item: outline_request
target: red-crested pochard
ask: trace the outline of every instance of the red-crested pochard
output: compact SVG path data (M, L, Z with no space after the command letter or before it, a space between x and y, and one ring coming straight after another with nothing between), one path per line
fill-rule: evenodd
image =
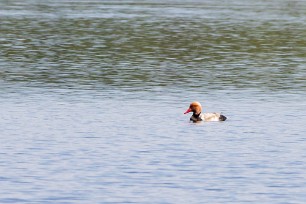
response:
M190 112L193 112L193 114L190 119L190 121L196 122L201 121L225 121L227 118L223 115L219 113L202 113L202 107L200 103L198 102L192 102L189 107L184 114L186 114Z

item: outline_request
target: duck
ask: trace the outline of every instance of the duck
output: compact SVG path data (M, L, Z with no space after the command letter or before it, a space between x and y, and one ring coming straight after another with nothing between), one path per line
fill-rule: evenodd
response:
M220 113L202 113L202 108L201 104L197 101L195 101L191 103L189 107L184 113L185 114L190 113L188 112L193 112L193 114L190 118L190 121L194 122L207 121L205 122L214 121L224 121L228 118Z

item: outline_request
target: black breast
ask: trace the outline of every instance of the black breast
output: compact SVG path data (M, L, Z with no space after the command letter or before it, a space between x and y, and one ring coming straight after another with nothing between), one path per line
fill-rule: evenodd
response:
M197 115L195 114L193 114L190 119L190 121L196 122L201 121L202 121L202 119L200 115L201 115L201 113Z

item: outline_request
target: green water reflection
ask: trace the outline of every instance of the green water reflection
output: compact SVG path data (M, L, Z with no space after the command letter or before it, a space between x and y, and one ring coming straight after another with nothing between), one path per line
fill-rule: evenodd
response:
M303 91L306 87L306 25L306 5L302 2L293 3L289 1L248 3L237 1L224 5L216 3L187 3L181 2L177 4L152 2L147 1L143 3L132 2L105 2L87 1L38 3L34 0L26 3L15 1L0 4L7 11L0 16L1 26L0 48L1 52L0 67L0 81L13 84L24 83L31 86L39 86L109 88L113 87L151 90L155 87L174 87L178 89L190 89L203 86L209 89L242 89L255 88L261 90L276 90Z

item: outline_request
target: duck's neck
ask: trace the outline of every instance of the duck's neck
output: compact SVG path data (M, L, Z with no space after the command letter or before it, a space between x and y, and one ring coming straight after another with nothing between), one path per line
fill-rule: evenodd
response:
M199 117L201 114L201 112L197 113L194 112L193 115L195 118L199 118Z

